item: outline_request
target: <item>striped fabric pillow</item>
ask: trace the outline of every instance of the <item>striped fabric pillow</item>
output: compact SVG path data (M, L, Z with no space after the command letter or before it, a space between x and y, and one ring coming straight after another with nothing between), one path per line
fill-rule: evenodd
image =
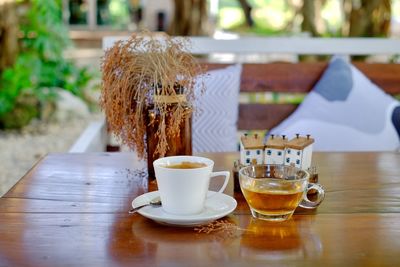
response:
M224 152L237 150L237 133L238 105L240 86L240 81L242 66L238 64L221 69L209 71L205 77L204 82L206 87L206 91L198 100L197 105L198 109L195 112L193 120L192 138L193 152Z

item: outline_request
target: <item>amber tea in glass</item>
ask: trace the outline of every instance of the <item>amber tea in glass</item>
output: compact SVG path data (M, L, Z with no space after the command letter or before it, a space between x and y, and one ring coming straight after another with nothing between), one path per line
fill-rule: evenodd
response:
M241 189L246 200L250 208L253 217L266 220L281 221L289 219L298 206L310 209L317 207L322 202L324 195L324 191L319 184L313 184L308 182L309 176L308 172L292 166L278 165L254 165L242 168L239 172L239 177ZM316 201L311 201L307 199L306 192L312 189L317 190L318 194Z

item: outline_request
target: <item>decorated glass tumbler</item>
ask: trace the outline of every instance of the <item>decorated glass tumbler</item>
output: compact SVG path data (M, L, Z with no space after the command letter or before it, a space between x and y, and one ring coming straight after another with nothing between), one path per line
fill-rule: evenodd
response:
M253 217L266 220L277 221L283 221L290 218L298 206L308 209L314 209L321 203L324 197L324 191L320 184L309 183L309 173L293 166L265 164L266 165L253 165L241 168L239 172L239 176L240 186L244 196L250 208ZM314 202L307 198L307 191L314 190L318 193Z

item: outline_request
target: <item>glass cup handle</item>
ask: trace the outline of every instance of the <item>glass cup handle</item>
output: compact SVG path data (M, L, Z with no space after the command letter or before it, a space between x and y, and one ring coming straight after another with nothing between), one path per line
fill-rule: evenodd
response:
M230 172L228 171L222 171L218 172L213 172L210 174L210 178L211 178L219 176L225 176L225 178L224 182L222 186L219 190L218 192L214 192L210 194L209 194L207 198L210 198L214 196L219 193L222 193L225 189L226 188L229 181L230 176Z
M325 196L325 192L323 188L320 184L310 183L309 183L305 194L303 199L299 205L301 207L307 209L314 209L318 207L323 200ZM309 200L307 196L307 193L313 189L317 191L317 199L314 201Z

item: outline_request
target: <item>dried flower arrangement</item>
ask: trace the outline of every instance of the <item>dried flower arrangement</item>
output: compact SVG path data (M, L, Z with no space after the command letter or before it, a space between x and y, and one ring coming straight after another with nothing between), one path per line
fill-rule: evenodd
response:
M114 46L106 51L102 64L102 86L100 104L105 113L109 131L113 133L126 145L137 152L139 158L146 158L145 136L147 124L146 119L146 108L151 104L159 111L160 119L156 133L159 141L155 153L162 157L168 149L167 137L179 135L179 126L182 121L193 114L184 111L188 103L193 107L195 98L195 88L196 80L203 72L197 61L188 50L189 40L184 38L174 38L162 33L143 32L138 34L133 34L128 40L116 42ZM171 111L171 97L179 100ZM176 87L184 89L178 93ZM204 91L204 86L201 86L200 91Z

